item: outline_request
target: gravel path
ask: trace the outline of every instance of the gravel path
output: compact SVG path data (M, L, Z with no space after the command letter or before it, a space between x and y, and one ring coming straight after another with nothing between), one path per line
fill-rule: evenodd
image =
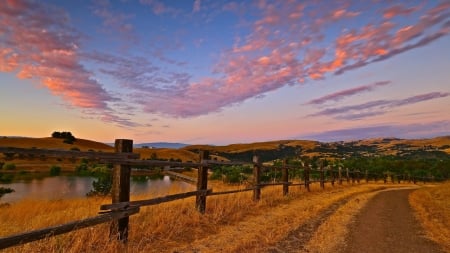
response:
M355 222L352 226L346 241L346 246L342 252L349 253L357 252L376 253L387 253L391 252L400 253L418 253L427 252L425 253L443 252L438 245L424 237L424 233L418 222L415 218L407 197L414 190L397 190L380 192L372 198L356 217Z

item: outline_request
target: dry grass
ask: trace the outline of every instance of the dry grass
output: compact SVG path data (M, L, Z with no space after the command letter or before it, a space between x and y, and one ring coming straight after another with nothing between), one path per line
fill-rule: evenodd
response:
M142 207L140 213L130 218L130 242L125 246L108 240L108 223L8 249L4 252L116 252L120 251L137 252L189 252L200 250L204 252L259 252L272 246L287 236L290 231L296 228L331 204L357 192L363 192L380 187L377 183L357 186L329 186L324 190L319 189L318 185L314 185L309 193L298 187L291 187L289 196L285 197L281 196L281 187L265 187L262 192L262 201L252 202L252 192L208 197L206 215L200 215L194 208L195 199L191 198L149 207ZM0 236L3 236L93 216L97 213L99 205L110 202L109 198L95 198L91 199L48 201L25 200L0 210ZM231 189L231 185L219 187L220 183L214 182L213 187L215 191ZM155 197L150 195L134 196L133 199L141 199ZM177 193L181 189L172 189L171 193Z
M17 138L0 138L0 146L6 147L29 148L54 149L60 149L69 150L74 147L78 148L82 151L86 151L90 150L106 152L114 152L114 147L110 146L103 143L82 139L77 139L73 144L69 144L63 143L63 139L51 138L52 137L37 138L19 137Z
M184 162L189 161L196 161L199 159L199 155L193 152L187 150L179 149L157 148L149 149L151 148L137 148L132 151L135 153L139 153L141 159L149 159L154 153L158 158L167 159L180 159Z
M427 237L441 245L445 250L446 252L450 252L450 182L433 187L423 188L412 193L410 196L409 200L415 212L417 218L425 229Z

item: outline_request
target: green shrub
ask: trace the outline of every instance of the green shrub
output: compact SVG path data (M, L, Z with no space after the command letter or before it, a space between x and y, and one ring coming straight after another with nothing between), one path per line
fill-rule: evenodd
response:
M61 167L56 165L52 165L50 168L50 175L55 176L59 175L61 171Z
M0 199L3 195L14 192L14 190L10 188L8 188L0 187Z
M16 167L17 166L13 163L6 163L3 165L3 169L8 170L14 170Z

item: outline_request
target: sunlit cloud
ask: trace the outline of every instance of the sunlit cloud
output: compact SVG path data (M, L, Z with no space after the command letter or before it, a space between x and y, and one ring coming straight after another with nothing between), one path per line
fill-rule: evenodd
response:
M411 138L416 139L419 135L422 138L430 138L440 136L450 135L450 128L449 130L450 121L434 121L432 122L428 122L408 124L388 124L367 126L355 127L334 130L297 136L294 138L311 139L327 142L330 141L342 141L357 140L369 138L391 137L402 138Z
M80 108L93 113L103 112L105 118L113 118L120 124L131 123L115 115L108 104L120 101L120 98L111 96L100 83L93 78L93 73L80 64L80 56L79 49L81 36L69 23L70 19L63 10L56 7L23 0L5 1L0 7L0 71L17 72L17 77L23 79L33 79L38 81L55 95L63 98L69 105Z
M112 9L111 4L108 0L94 2L93 11L94 14L99 17L103 20L104 31L113 35L118 35L119 38L124 38L125 41L135 43L139 42L138 36L134 30L134 26L129 20L133 18L133 14L124 14L119 12Z
M330 94L314 99L311 100L304 104L315 105L323 104L329 101L335 101L333 102L339 101L349 96L353 96L353 95L365 92L371 91L380 86L384 86L389 84L392 82L388 81L382 81L371 84L365 85L364 85L353 88L340 91Z
M386 113L399 107L418 103L450 96L450 93L438 92L429 92L431 93L422 94L401 99L387 100L377 100L355 105L344 106L338 107L328 108L324 109L312 114L308 115L310 117L325 116L335 118L335 119L352 120L362 119L371 116L386 114Z

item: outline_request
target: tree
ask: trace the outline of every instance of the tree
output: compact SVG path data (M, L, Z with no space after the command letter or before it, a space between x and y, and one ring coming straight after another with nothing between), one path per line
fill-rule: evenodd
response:
M58 132L56 131L52 133L52 137L55 138L64 139L64 141L62 142L69 144L73 144L74 141L76 141L76 139L72 134L71 132Z

